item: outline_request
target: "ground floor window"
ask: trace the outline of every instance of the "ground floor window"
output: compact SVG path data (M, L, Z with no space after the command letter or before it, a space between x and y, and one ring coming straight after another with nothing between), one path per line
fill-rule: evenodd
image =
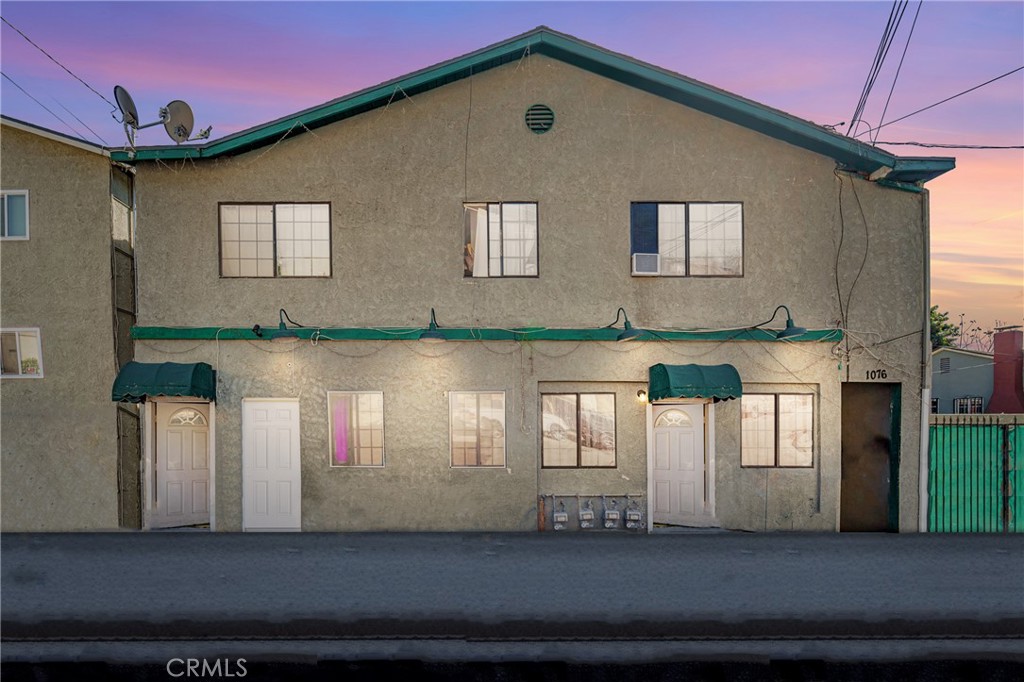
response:
M328 402L330 429L331 466L384 466L384 458L383 393L376 392L328 391Z
M38 329L5 329L0 332L0 354L2 354L2 375L6 377L20 377L41 378L43 374L41 355L40 334Z
M550 393L541 395L542 407L542 466L548 468L561 468L616 467L616 432L615 393Z
M744 394L741 400L741 465L747 467L811 467L813 462L813 394Z
M450 427L451 467L505 467L505 392L485 391L451 391L450 396Z
M978 414L983 412L983 398L979 396L967 396L954 399L954 413L959 414Z

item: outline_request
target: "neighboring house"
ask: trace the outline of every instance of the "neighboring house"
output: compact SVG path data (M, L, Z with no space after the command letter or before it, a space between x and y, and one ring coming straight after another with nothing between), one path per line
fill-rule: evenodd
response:
M932 413L947 414L1000 413L1024 414L1024 332L1014 328L1004 328L996 331L993 337L993 354L958 348L938 348L932 352Z
M993 389L993 371L994 363L992 354L976 351L956 348L942 347L932 351L932 383L931 412L939 414L968 414L985 412Z
M132 353L133 295L131 244L131 175L112 164L107 151L95 145L2 116L0 124L2 234L0 238L0 335L2 342L0 433L2 480L2 530L62 530L105 529L140 525L138 415L134 406L110 404L108 387Z
M110 154L136 169L138 302L134 360L112 382L114 400L142 404L142 526L210 525L214 530L506 530L645 529L671 524L754 530L918 530L921 412L928 387L928 195L921 185L955 166L951 158L901 158L795 117L542 27L477 52L202 146L142 147Z

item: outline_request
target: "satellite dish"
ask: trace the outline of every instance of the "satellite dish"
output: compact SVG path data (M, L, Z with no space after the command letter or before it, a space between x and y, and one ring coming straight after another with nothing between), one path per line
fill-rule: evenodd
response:
M133 100L125 88L118 85L114 88L115 98L120 109L125 130L130 145L134 146L135 133L139 130L157 125L162 123L171 139L177 143L208 138L213 126L208 127L200 132L195 138L190 138L194 125L194 117L191 108L186 102L179 100L173 100L165 107L160 108L159 113L160 119L154 122L140 125L139 121L138 112Z
M168 104L161 113L167 112L164 118L164 126L168 135L179 144L188 140L194 126L194 118L192 110L186 102L179 100L174 100Z
M121 111L124 124L133 128L138 128L138 112L133 100L127 90L121 86L115 85L114 92L115 99Z

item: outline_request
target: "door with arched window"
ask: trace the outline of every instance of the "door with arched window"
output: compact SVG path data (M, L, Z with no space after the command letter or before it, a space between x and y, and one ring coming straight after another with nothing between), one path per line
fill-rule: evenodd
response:
M655 405L653 411L653 486L653 522L677 525L706 525L706 502L704 416L704 406L700 404L679 404L675 405Z
M188 404L168 402L156 402L157 435L154 463L155 481L149 528L167 528L210 524L210 478L209 407L205 404Z

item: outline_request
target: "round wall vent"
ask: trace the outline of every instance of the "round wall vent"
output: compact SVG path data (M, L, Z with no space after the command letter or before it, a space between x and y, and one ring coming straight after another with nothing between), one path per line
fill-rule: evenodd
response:
M525 122L527 127L533 132L537 134L541 134L550 130L553 126L555 117L552 109L546 105L540 104L535 104L528 108L525 115Z

